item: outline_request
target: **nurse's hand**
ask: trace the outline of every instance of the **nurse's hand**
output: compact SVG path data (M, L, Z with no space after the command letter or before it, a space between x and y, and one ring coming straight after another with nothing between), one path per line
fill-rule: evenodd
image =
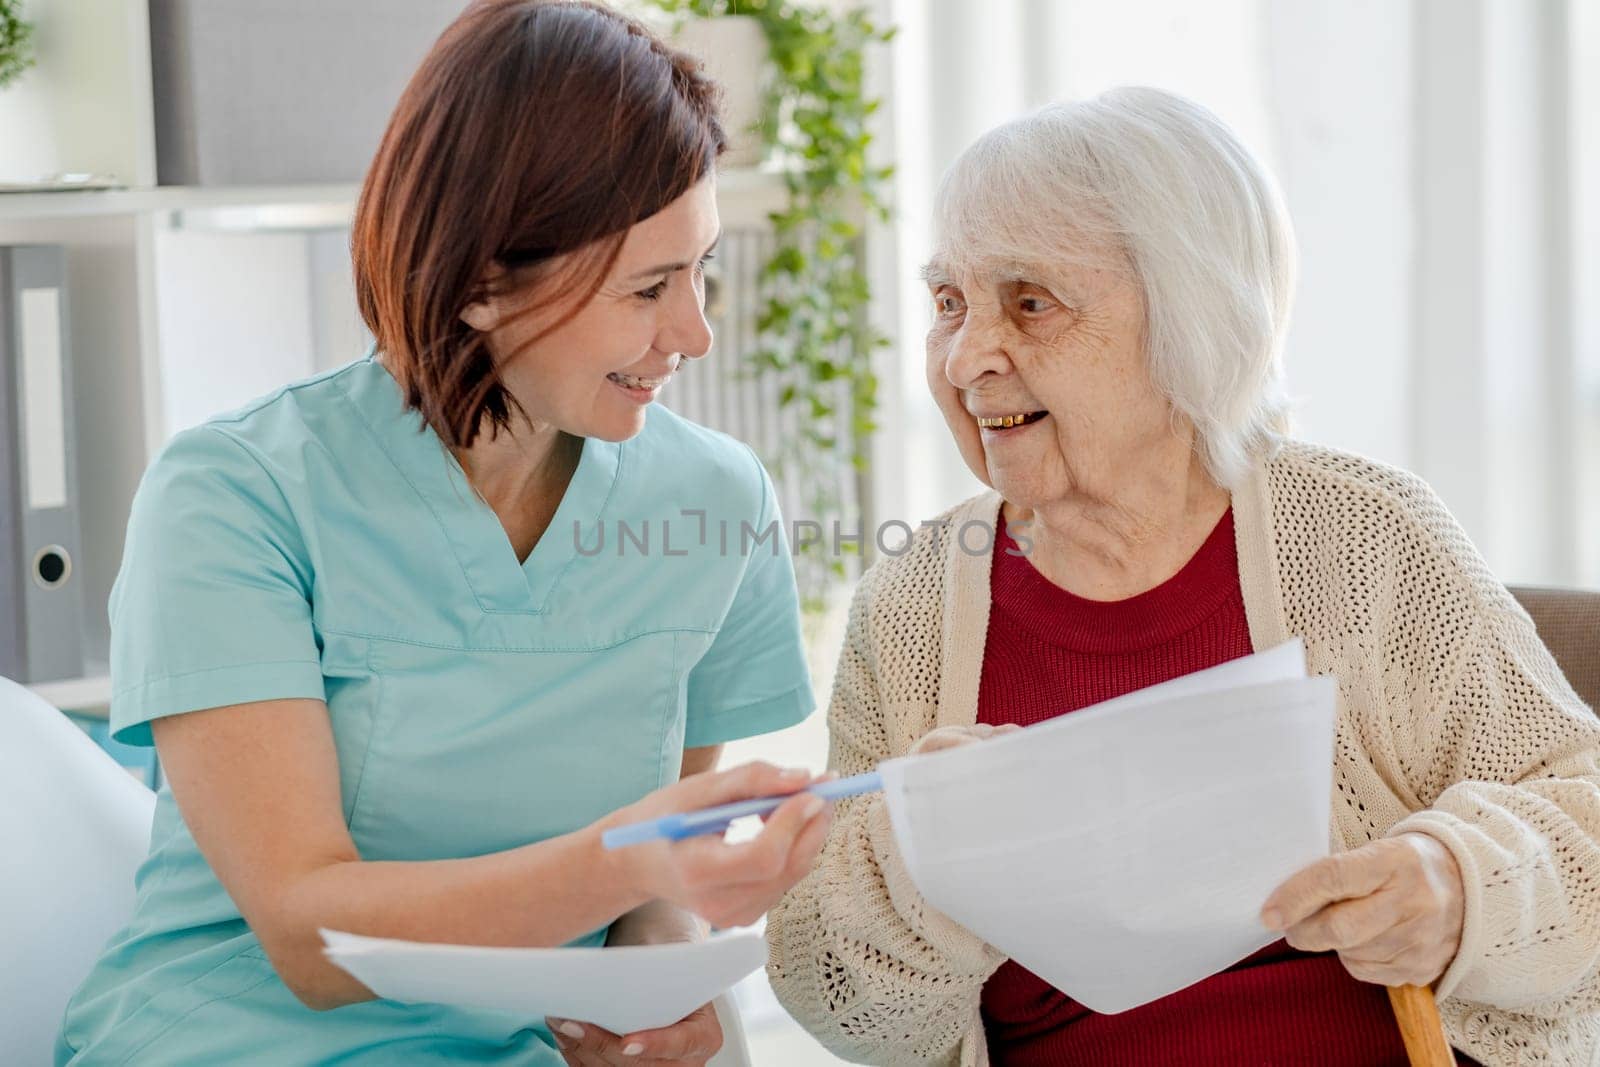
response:
M627 883L652 899L664 900L696 913L717 927L744 926L756 922L788 889L810 872L832 823L828 802L809 793L791 797L768 817L759 835L747 841L729 845L718 835L707 835L676 842L657 841L621 849L612 855ZM804 769L786 770L764 763L753 763L723 771L698 774L655 792L601 821L600 829L753 798L796 793L817 779Z
M619 1065L646 1063L659 1067L665 1063L679 1067L702 1067L723 1045L723 1032L712 1005L707 1004L678 1022L666 1027L619 1036L592 1024L553 1019L546 1020L569 1067L613 1067Z

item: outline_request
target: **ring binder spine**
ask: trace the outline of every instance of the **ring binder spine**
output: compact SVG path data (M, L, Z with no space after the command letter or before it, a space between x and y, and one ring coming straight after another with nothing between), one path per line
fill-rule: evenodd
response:
M0 246L0 675L28 684L80 676L84 670L81 581L76 566L80 548L65 255L59 246Z

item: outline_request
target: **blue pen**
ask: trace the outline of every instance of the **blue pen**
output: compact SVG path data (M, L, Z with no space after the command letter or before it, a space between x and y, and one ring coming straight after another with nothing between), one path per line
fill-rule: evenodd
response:
M604 832L602 839L604 848L611 850L659 839L675 841L694 836L720 832L736 819L748 816L765 815L774 811L790 796L778 796L750 800L689 812L674 814L657 819L618 827ZM882 788L882 780L876 771L815 784L800 791L832 800L876 791Z

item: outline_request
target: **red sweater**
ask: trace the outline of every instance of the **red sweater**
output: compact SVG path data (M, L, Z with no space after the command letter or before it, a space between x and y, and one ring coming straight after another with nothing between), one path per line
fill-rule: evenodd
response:
M1086 1009L1015 963L1006 962L983 988L982 1011L991 1056L997 1067L1064 1067L1068 1065L1283 1064L1353 1067L1407 1064L1404 1048L1384 989L1352 979L1333 954L1305 954L1279 941L1230 969L1153 1003L1117 1015L1101 1015ZM997 543L991 580L992 605L979 694L979 722L1029 725L1252 652L1238 575L1232 516L1229 511L1190 562L1173 578L1146 593L1118 602L1090 602L1044 580L1005 535Z

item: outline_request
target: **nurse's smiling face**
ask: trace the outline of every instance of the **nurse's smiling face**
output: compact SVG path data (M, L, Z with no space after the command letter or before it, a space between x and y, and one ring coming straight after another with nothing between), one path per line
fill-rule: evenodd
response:
M704 314L704 265L721 233L713 178L708 177L656 214L634 225L627 233L616 260L592 298L563 324L549 328L571 309L571 304L535 284L470 307L461 316L468 324L487 333L502 381L536 427L557 429L572 435L620 442L642 431L647 409L685 360L705 356L713 338Z

